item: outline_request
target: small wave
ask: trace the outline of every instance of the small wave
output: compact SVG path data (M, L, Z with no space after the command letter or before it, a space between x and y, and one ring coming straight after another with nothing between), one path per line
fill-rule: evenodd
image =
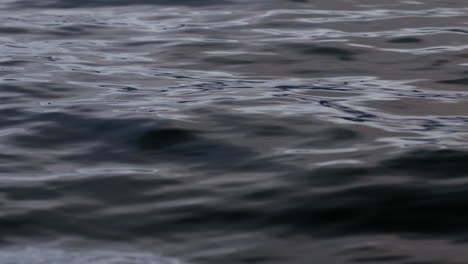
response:
M154 264L180 264L184 263L176 259L167 258L145 253L126 253L111 251L70 251L58 249L52 249L28 247L29 248L11 249L4 249L0 250L0 262L6 264L12 263L17 264L21 263L34 264L62 264L66 263L71 264Z

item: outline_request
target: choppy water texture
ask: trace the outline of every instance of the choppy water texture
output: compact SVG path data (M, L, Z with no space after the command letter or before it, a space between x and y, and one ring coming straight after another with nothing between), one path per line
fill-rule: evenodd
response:
M0 0L0 264L70 263L98 264L208 263L238 264L333 263L457 264L468 263L468 78L468 2L457 0L398 1L376 0L256 0Z

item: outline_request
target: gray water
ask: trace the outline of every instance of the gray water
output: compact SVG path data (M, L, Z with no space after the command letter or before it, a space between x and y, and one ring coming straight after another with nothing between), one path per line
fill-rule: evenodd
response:
M117 264L214 263L233 264L334 263L456 264L467 263L468 215L468 3L460 0L395 1L373 0L254 0L0 0L0 264Z

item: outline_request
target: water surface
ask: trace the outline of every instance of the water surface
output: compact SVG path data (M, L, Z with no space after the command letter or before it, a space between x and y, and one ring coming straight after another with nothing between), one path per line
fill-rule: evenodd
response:
M80 0L0 0L0 152L0 263L49 263L130 264L177 263L333 263L466 264L468 231L468 90L468 25L468 5L463 1L430 0L426 1L340 0L319 1L295 0Z

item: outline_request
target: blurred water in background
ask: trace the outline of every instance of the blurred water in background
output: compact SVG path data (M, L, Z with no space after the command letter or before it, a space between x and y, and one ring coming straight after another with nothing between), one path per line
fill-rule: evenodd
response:
M468 211L468 3L458 0L396 1L373 0L131 0L0 0L0 244L0 263L86 263L90 264L241 263L334 263L467 264Z

